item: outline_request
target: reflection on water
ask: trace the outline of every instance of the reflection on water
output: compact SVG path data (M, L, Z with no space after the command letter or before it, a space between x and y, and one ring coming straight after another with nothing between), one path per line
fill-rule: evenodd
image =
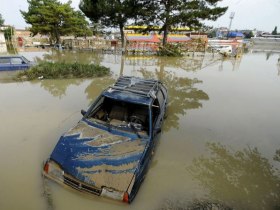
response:
M38 81L34 83L40 82L41 87L42 87L50 93L55 97L59 97L60 98L65 95L68 87L72 85L78 86L86 80L83 79L70 79L66 80L48 80ZM114 83L115 80L110 77L104 77L102 78L96 78L89 84L85 90L85 94L87 95L87 99L90 100L94 99L94 98L99 95L104 88Z
M183 57L185 58L179 57L170 57L167 59L159 57L149 56L122 56L125 60L125 65L140 66L161 66L174 68L178 68L182 69L186 71L194 71L199 70L204 67L203 66L203 62L204 58L203 56L193 57ZM220 59L220 57L216 58L211 57L211 61Z
M278 72L278 76L280 76L280 57L279 57L277 65Z
M222 203L216 201L200 200L202 199L198 200L189 201L174 199L175 200L166 199L157 210L234 210Z
M166 86L168 90L168 120L165 124L164 128L167 132L171 128L179 128L179 120L180 116L185 116L188 109L196 109L202 107L201 101L206 100L210 100L208 96L204 91L194 87L198 84L202 83L202 81L195 78L193 79L185 76L184 73L179 76L177 72L165 70L168 68L173 68L183 70L183 72L194 71L202 69L204 57L186 58L170 58L166 59L158 57L131 57L127 56L122 58L122 63L120 73L120 75L124 75L123 74L124 61L128 65L138 65L142 67L138 71L141 75L141 77L148 78L153 78L161 80ZM144 67L153 66L158 67L153 71L149 71Z
M279 61L279 54L270 54L268 61L266 53L245 54L241 59L221 58L217 56L185 57L178 58L138 57L96 54L91 52L62 52L51 51L43 54L29 53L27 57L31 60L38 59L72 62L76 61L100 63L111 68L112 76L90 79L72 79L46 80L18 83L11 80L3 82L0 75L0 117L4 122L0 129L0 181L0 209L16 210L21 209L76 210L74 209L94 210L103 209L125 210L209 209L265 209L270 210L279 208L279 182L280 154L279 143L280 105ZM165 121L163 131L145 180L133 203L129 206L96 197L89 198L65 189L50 181L43 182L41 177L42 161L48 158L60 135L77 123L81 118L80 110L85 109L88 104L100 94L103 89L114 83L119 75L135 76L160 79L165 83L169 91L168 117ZM221 143L207 143L208 153L205 153L205 142L217 142Z
M87 80L88 79L59 79L55 80L39 80L31 81L32 84L40 84L41 87L45 90L49 92L52 96L57 97L61 99L64 96L66 96L67 89L71 86L76 86L76 88L80 88L79 87L83 82ZM86 95L88 100L91 100L98 96L102 91L106 87L114 83L115 80L111 77L103 77L101 78L96 78L92 80L90 84L86 87L85 92Z
M220 63L219 68L218 66L219 71L223 71L224 69L224 62L230 62L232 66L232 71L239 69L239 67L241 63L241 58L238 58L240 57L234 59L232 58L225 57L223 58L219 59L221 60L217 60L214 62Z
M48 80L36 81L32 81L33 84L40 83L40 86L51 94L52 96L61 98L64 96L65 96L67 89L70 85L74 85L79 86L83 81L83 79L69 79L67 80L61 79L57 80Z
M195 61L191 59L186 60L179 58L173 58L165 60L156 57L151 64L155 65L159 65L159 70L155 68L155 71L148 71L142 67L139 72L143 78L153 78L160 79L167 87L169 95L168 112L168 123L164 124L167 131L171 128L179 128L179 117L186 115L187 109L195 109L203 107L201 101L210 99L204 91L199 89L195 86L202 83L202 81L195 78L193 79L184 76L179 76L174 72L165 70L165 68L172 67L180 68L180 67L184 66L183 71L195 71L200 68L201 68L203 59L201 58ZM33 83L40 83L41 86L55 97L59 97L60 98L65 95L67 88L71 85L79 86L83 81L83 79L71 79L69 80L48 80L36 81ZM104 77L102 78L98 78L92 81L85 90L88 99L91 100L101 93L102 90L115 82L115 79L111 77ZM119 75L123 75L124 64L129 59L123 56L120 58L120 70ZM134 57L134 61L139 65L142 64L146 64L146 59L138 61ZM187 61L191 62L187 65L185 65Z
M112 85L115 81L116 80L111 77L105 77L101 78L97 78L94 80L86 87L85 92L86 95L88 100L90 100L90 101L97 97L104 89L110 85Z
M155 78L159 79L167 86L168 92L168 108L167 112L168 116L168 120L165 124L164 129L167 131L172 128L179 129L179 117L186 115L187 109L196 109L202 107L201 101L205 100L209 100L208 96L204 91L199 89L194 86L203 82L197 79L191 79L187 77L182 77L178 76L175 72L171 72L165 71L165 66L163 61L157 71L157 69L153 72L146 71L143 67L139 71L144 78ZM193 70L197 69L194 65Z
M274 160L280 162L280 149L277 149L274 156Z
M65 50L63 51L55 50L51 50L47 53L43 54L43 56L33 58L34 61L38 62L42 61L61 62L65 62L69 63L76 62L88 64L90 63L99 64L103 61L104 57L104 54L100 53L96 53L81 51L69 51Z
M53 210L55 209L53 200L52 195L52 194L49 182L51 181L46 178L41 179L43 180L43 197L45 198L47 205L47 210Z
M187 169L197 181L201 184L203 188L207 190L210 198L224 202L235 209L280 209L280 175L279 170L272 165L267 158L262 155L257 148L251 148L249 147L239 151L234 151L219 143L207 143L207 147L210 153L209 157L204 156L194 159L193 164ZM277 150L275 160L279 161L279 150Z

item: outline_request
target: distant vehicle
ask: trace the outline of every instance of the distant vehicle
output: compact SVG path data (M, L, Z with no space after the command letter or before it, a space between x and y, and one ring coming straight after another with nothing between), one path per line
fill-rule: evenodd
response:
M232 46L230 45L212 45L211 47L214 52L216 52L220 53L224 55L231 55L232 53Z
M167 100L167 89L160 81L156 80L133 77L120 77L114 85L107 88L101 94L92 104L87 111L81 110L83 117L77 125L61 136L49 159L44 163L43 175L65 186L69 186L81 192L102 196L130 203L134 198L141 184L145 177L151 157L154 151L156 143L161 132L161 127L166 114Z
M21 70L25 70L33 66L33 63L31 62L23 56L17 55L7 55L5 56L0 56L0 71L8 71Z

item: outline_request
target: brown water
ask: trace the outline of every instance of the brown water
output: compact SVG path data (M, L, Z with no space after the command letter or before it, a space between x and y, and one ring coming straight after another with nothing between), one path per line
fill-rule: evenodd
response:
M152 210L167 209L194 209L198 207L207 209L274 209L280 206L280 111L280 66L277 62L280 54L254 53L244 54L241 58L220 60L219 56L210 56L190 58L123 57L112 55L96 55L92 53L59 53L55 52L37 53L23 53L30 59L36 60L40 59L91 62L100 63L111 68L112 76L93 79L47 80L28 82L12 82L5 73L0 75L0 117L2 124L0 128L0 210L71 210L81 209L85 210L114 209ZM41 177L42 163L51 153L60 135L76 124L81 117L80 110L86 108L95 97L106 87L114 82L120 74L160 79L167 85L169 92L168 117L164 124L162 135L145 180L132 204L128 205L96 197L90 198L72 191L67 190L56 184Z

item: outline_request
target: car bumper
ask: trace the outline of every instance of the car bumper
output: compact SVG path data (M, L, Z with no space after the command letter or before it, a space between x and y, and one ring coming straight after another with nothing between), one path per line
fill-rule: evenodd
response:
M89 195L94 195L103 197L116 200L121 201L128 203L130 203L129 196L127 192L121 192L111 188L106 187L98 188L88 185L65 173L64 172L54 161L48 160L44 165L44 169L42 173L44 177L46 177L50 179L67 188L70 188Z

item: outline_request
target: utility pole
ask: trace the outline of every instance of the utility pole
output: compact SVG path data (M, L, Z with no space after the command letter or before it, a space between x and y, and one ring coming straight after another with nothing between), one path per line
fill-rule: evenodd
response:
M231 12L230 17L230 22L228 30L228 35L229 35L231 28L233 17L234 19L235 12ZM227 37L228 37L228 36L227 35Z

